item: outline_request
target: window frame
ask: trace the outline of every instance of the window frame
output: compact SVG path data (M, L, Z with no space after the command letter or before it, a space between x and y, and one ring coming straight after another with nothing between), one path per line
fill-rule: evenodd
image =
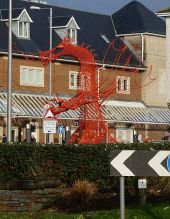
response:
M116 89L117 93L124 94L130 94L130 77L122 76L117 76L116 85Z
M18 36L22 38L30 38L30 23L25 21L18 21ZM26 33L25 35L25 31L26 29ZM20 25L21 23L21 27ZM21 35L20 33L21 31Z
M75 71L69 71L69 89L72 90L77 90L78 88L78 76L79 72ZM72 85L72 80L71 82L72 79L71 78L72 74L74 77L74 85Z
M77 44L77 29L69 28L68 29L68 36L73 44ZM74 35L73 33L74 31Z
M20 85L23 86L29 86L40 87L44 87L44 68L37 67L25 66L20 66ZM37 83L37 74L35 74L35 72L38 73L38 70L41 75L40 76L40 83ZM23 80L22 70L25 69L26 71L25 80ZM30 80L29 82L28 77L30 76L32 77L32 81ZM29 75L29 74L32 70L32 75Z

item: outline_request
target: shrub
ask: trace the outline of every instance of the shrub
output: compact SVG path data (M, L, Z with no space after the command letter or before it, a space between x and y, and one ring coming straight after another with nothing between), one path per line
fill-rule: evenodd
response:
M95 182L98 189L103 192L119 192L119 177L110 177L110 151L119 149L120 150L132 149L139 150L150 150L151 148L155 150L170 150L170 142L164 144L144 143L125 144L81 145L56 145L52 144L48 145L32 144L21 144L17 143L11 144L0 144L0 180L41 180L52 179L59 180L68 187L72 185L76 181L80 179L86 179L91 182ZM169 177L165 180L160 176L157 181L155 177L148 177L148 190L150 185L154 186L161 185L161 191L170 191L169 186L170 181ZM126 177L126 189L134 190L137 181L135 177Z
M64 192L63 193L62 197L67 200L70 204L71 205L75 207L82 208L82 207L86 207L91 198L96 194L97 190L97 188L95 184L86 180L77 180L73 185L73 186L69 188Z
M170 192L170 181L169 177L159 177L149 178L148 176L148 182L149 192L152 194L158 194L159 196L159 193L164 192L168 192L166 193Z

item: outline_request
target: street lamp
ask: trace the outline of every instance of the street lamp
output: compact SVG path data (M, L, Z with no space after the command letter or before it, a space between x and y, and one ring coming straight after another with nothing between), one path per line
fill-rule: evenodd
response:
M12 76L12 0L9 0L9 16L8 33L8 80L7 97L7 141L10 142L11 142L11 138L12 124L12 94L11 90Z
M30 9L33 10L48 10L50 11L50 15L49 19L50 18L49 22L50 36L50 40L49 45L50 43L49 48L51 52L52 48L52 8L43 8L36 6L30 6ZM51 58L51 54L50 52L50 57L49 72L49 99L51 99L52 93L52 65Z
M53 15L52 10L52 8L43 8L36 6L30 6L30 9L33 10L49 10L50 12L49 28L50 30L50 40L49 45L50 43L49 47L50 51L52 50L52 13ZM50 57L49 72L49 99L51 99L52 93L52 68L51 55L51 51L50 53ZM46 140L49 144L50 142L50 134L47 134L46 137L47 140Z

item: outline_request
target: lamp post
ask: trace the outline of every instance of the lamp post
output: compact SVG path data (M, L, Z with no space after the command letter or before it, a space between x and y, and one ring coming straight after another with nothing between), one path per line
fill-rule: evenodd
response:
M7 141L10 142L11 142L11 138L12 124L12 93L11 89L12 77L12 0L9 0L9 18L8 35L8 80L7 97Z
M43 8L36 6L30 6L30 9L33 10L48 10L50 11L49 22L50 37L49 42L49 48L51 52L52 49L52 13L53 15L52 10L52 8ZM51 58L51 54L50 52L50 57L49 72L49 99L51 99L52 93L52 65ZM50 143L50 134L47 133L46 138L47 143Z
M49 49L52 50L52 8L43 8L36 6L30 6L30 9L33 10L48 10L50 11L49 22L50 35L49 44ZM51 99L52 91L52 62L50 61L49 68L49 99ZM50 60L51 60L51 52L50 54Z

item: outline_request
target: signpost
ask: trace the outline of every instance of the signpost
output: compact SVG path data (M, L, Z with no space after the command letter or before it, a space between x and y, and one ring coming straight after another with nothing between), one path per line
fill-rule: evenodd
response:
M57 126L57 122L56 118L51 111L52 110L48 110L44 116L43 121L43 133L46 133L48 138L46 139L48 139L48 143L50 143L50 134L52 134L56 133Z
M156 151L134 150L116 150L111 152L110 161L110 175L113 176L120 176L120 219L124 219L125 202L124 183L124 177L127 176L170 176L170 151ZM140 181L141 185L139 186L146 186L144 181Z
M142 206L144 206L146 203L146 195L147 181L146 179L138 179L138 190L139 188L138 194L139 192L138 197L139 205Z
M65 129L64 128L64 127L61 123L58 127L58 132L59 134L63 134Z
M146 179L139 179L138 182L138 187L139 189L143 189L147 188L147 183Z
M61 144L62 146L63 142L63 135L65 131L64 127L61 123L58 127L59 139L59 144Z
M45 119L47 120L43 120L43 133L46 133L51 134L56 133L56 131L57 121L53 119L47 119L49 120Z

